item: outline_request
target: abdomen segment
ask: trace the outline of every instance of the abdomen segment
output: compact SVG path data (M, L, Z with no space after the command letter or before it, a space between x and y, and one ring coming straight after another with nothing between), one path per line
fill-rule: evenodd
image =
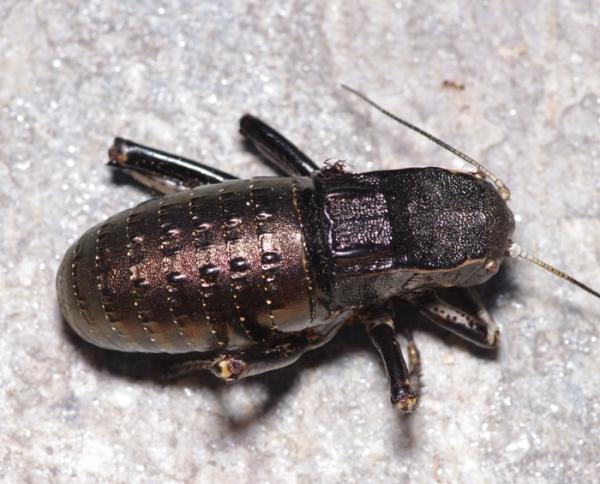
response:
M57 284L60 305L66 319L80 336L96 345L114 350L177 353L194 351L233 350L267 340L277 333L295 331L311 325L314 309L312 276L306 260L300 215L295 198L295 180L291 178L260 178L206 186L147 201L130 210L122 212L86 232L67 252L59 270Z

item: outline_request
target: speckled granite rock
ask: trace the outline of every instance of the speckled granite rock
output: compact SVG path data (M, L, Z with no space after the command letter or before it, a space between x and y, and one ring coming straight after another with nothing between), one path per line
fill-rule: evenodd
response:
M244 147L236 130L242 112L261 114L318 160L345 159L357 170L430 165L461 166L435 146L391 123L339 89L340 81L361 88L385 105L486 162L513 189L512 207L521 222L517 238L532 251L599 287L600 207L600 92L599 7L592 2L360 2L349 8L346 2L223 2L219 5L181 0L167 4L107 0L99 2L3 2L0 6L0 355L0 478L4 482L450 482L591 482L600 476L600 352L598 348L599 301L535 268L515 261L484 293L503 329L502 349L492 357L426 325L417 331L427 387L418 413L404 419L389 406L386 380L378 359L357 328L345 331L336 341L286 370L226 388L207 375L163 387L155 376L156 362L97 350L68 335L58 314L53 277L65 248L87 227L148 197L143 191L114 179L104 165L106 148L116 134L194 157L244 177L268 172Z

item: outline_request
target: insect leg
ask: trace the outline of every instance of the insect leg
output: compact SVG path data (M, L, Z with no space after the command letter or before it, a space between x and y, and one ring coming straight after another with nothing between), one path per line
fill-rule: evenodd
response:
M499 339L499 331L495 322L484 306L475 288L468 288L462 289L454 288L452 289L439 289L432 293L431 297L417 303L422 312L430 319L442 327L479 346L487 348L493 348L497 346Z
M234 382L249 376L255 375L287 366L295 362L306 352L326 344L338 331L343 324L336 324L317 330L311 328L285 337L269 346L258 345L247 351L240 351L220 354L212 359L196 359L174 364L169 367L168 379L175 379L200 370L208 369L216 376L229 383Z
M262 156L273 166L289 176L297 175L308 176L314 171L319 169L318 165L281 134L254 116L246 114L240 120L240 133L251 142Z
M210 370L214 362L214 358L206 358L202 359L192 359L185 361L168 365L161 380L168 381L174 381L196 372L203 370Z
M408 342L408 370L411 384L416 395L419 396L421 387L421 360L419 351L414 340L412 329L406 327L403 332Z
M229 383L231 383L250 376L255 375L287 366L298 360L309 348L302 344L297 345L291 341L289 342L283 342L279 345L257 352L242 352L228 355L224 355L215 360L210 370L214 375Z
M189 189L199 185L214 183L220 183L227 180L236 179L234 176L198 162L152 148L121 138L116 138L112 146L109 150L109 165L125 170L134 178L149 187L163 193L168 193L180 190Z
M380 354L388 377L392 404L403 412L409 413L415 409L417 401L417 396L411 382L411 374L402 354L400 346L395 336L395 331L392 320L386 315L372 322L368 327L368 332L373 344ZM414 352L412 356L412 369L415 370L419 366L418 353L413 345Z

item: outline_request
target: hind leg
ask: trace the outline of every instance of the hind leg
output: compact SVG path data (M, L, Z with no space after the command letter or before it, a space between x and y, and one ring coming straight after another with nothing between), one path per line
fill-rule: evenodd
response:
M146 186L162 193L168 193L192 188L199 185L216 183L220 183L227 180L236 179L234 176L198 162L152 148L117 137L109 151L109 165L124 170L137 180Z
M289 176L299 175L302 176L308 176L314 171L319 169L316 163L309 158L304 153L277 131L272 128L257 118L251 115L244 115L240 121L240 133L251 142L262 156L274 167Z
M311 328L280 339L280 340L269 345L255 345L251 350L226 353L222 353L210 358L190 360L172 365L168 371L167 379L176 379L201 370L208 370L219 378L229 383L248 377L287 366L295 362L306 352L324 345L332 339L344 323L339 323L334 325L316 329Z

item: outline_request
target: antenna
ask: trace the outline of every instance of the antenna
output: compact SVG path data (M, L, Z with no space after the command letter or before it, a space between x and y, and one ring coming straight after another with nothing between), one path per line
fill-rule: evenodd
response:
M457 149L438 138L418 127L402 119L388 111L376 103L360 92L344 84L340 84L342 88L352 93L362 99L385 115L434 142L455 155L473 166L488 179L493 183L503 200L507 201L510 197L510 192L507 186L499 179L495 176L480 163Z
M600 293L599 293L588 286L575 279L569 275L551 266L545 262L534 256L529 254L519 246L520 245L511 241L511 243L505 255L516 258L517 257L527 260L546 270L563 279L564 279L600 299Z

